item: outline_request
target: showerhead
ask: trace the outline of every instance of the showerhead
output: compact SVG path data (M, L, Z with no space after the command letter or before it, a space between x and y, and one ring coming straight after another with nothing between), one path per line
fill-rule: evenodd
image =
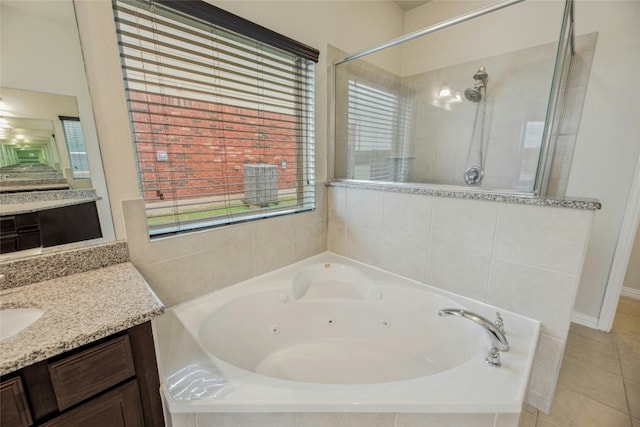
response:
M467 88L464 92L465 98L470 101L473 102L478 102L482 100L482 94L481 89L471 88Z
M476 72L473 77L474 80L480 80L484 83L487 79L488 78L488 74L485 69L484 66L481 66Z

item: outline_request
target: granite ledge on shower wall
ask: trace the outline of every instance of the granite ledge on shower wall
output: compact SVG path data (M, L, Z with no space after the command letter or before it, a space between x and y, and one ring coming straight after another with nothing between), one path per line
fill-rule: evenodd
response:
M101 199L97 195L95 189L87 189L83 190L70 190L38 191L20 192L16 193L0 194L0 215L11 215L34 212L49 209L96 201Z
M23 307L38 308L44 311L42 317L16 335L1 341L2 350L0 354L0 375L4 375L22 368L148 321L164 312L164 306L149 287L143 277L129 261L111 266L6 290L0 291L0 308L19 308Z
M597 210L601 209L601 203L593 199L576 199L570 198L556 199L532 196L527 194L512 193L508 193L496 191L468 190L462 187L436 186L437 185L419 184L375 183L369 182L346 181L332 181L327 184L328 186L370 190L403 193L408 194L429 195L439 197L459 198L522 204L565 208Z

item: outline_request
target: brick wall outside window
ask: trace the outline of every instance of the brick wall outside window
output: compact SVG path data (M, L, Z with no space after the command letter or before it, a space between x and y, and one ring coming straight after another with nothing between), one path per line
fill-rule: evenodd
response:
M295 116L202 101L181 99L177 97L130 91L133 124L144 199L148 202L158 201L157 190L161 191L165 200L211 197L243 193L243 165L261 163L277 165L279 190L294 189L296 182ZM157 161L156 152L167 152L168 161ZM282 168L284 160L287 168Z

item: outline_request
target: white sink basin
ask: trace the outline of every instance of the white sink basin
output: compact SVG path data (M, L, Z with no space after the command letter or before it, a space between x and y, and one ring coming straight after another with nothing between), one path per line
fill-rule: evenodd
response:
M34 308L16 308L14 309L0 309L0 341L12 337L39 319L45 311Z

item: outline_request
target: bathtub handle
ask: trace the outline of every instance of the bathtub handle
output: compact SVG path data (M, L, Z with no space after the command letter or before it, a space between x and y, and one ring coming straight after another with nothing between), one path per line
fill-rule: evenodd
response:
M447 316L452 315L462 317L471 320L483 327L490 337L492 348L487 359L488 363L494 366L500 366L498 351L509 351L509 344L504 334L496 324L475 313L461 309L453 308L446 308L439 310L439 316Z

